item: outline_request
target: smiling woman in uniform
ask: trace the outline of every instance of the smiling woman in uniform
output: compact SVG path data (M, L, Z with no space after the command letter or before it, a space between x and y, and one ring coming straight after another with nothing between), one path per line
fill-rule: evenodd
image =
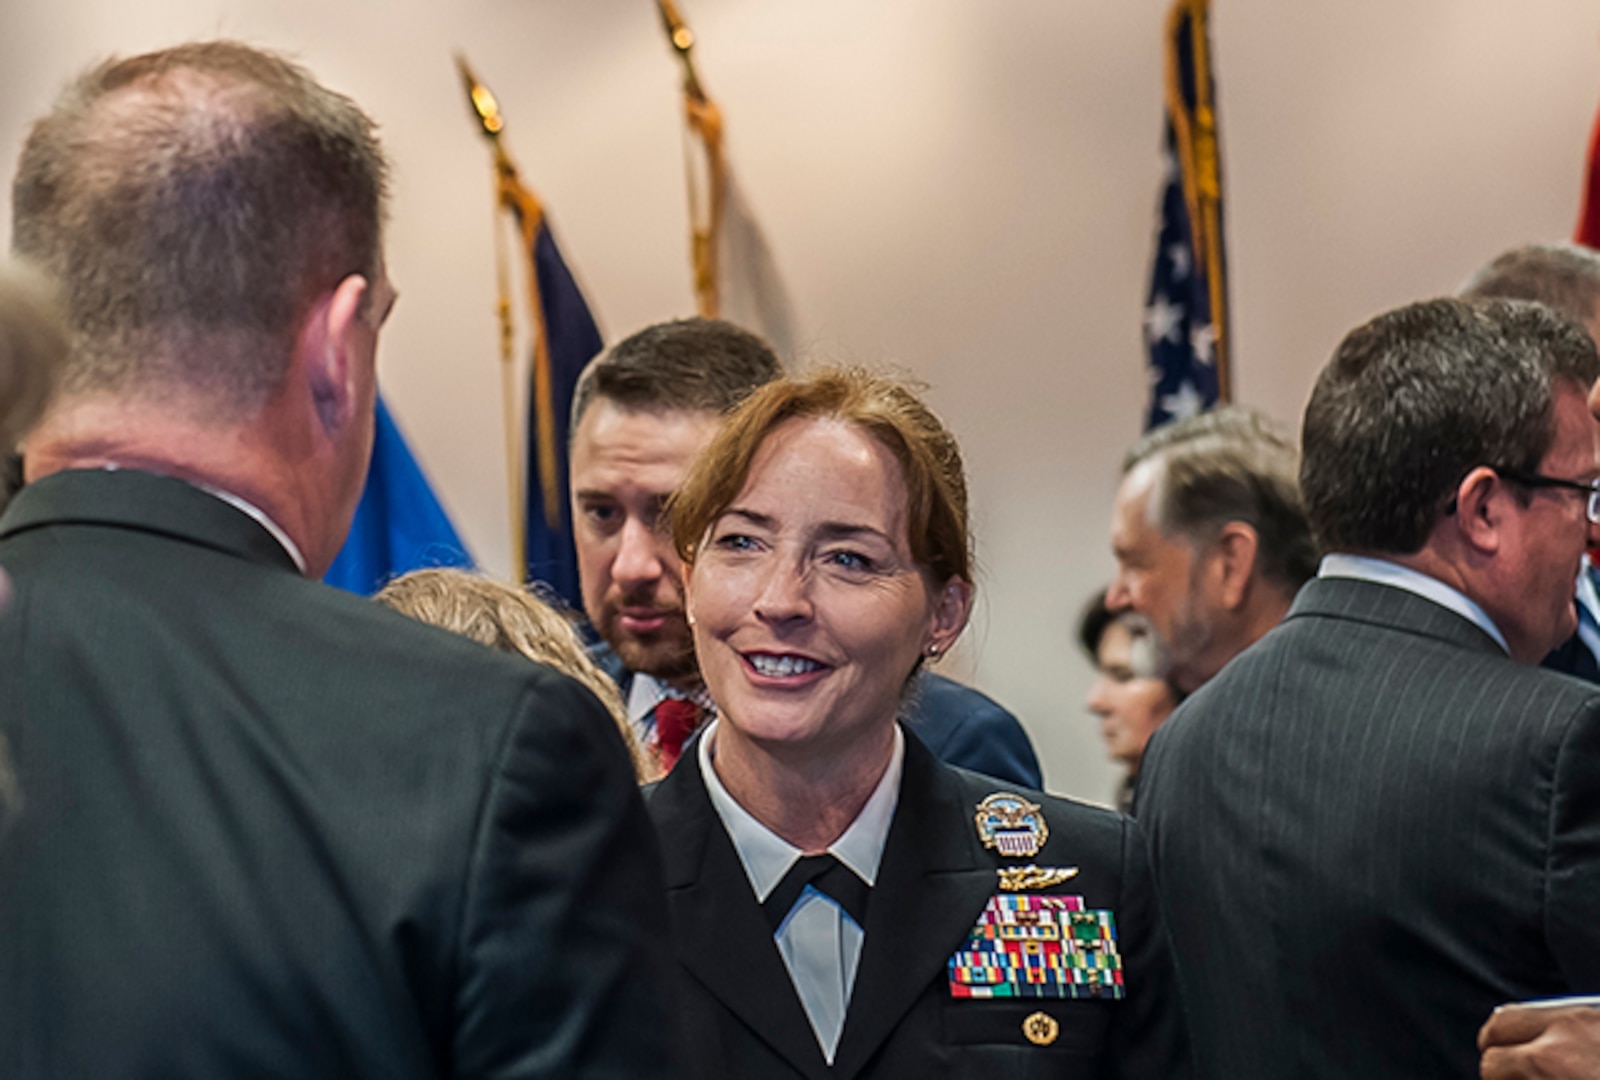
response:
M649 793L662 841L676 941L680 1031L693 1077L1166 1077L1186 1075L1186 1052L1170 959L1137 827L1123 818L940 764L897 723L912 675L951 647L966 624L974 592L963 468L956 442L916 396L891 380L849 370L769 383L729 416L669 509L674 542L686 566L687 607L700 667L721 714L688 761Z

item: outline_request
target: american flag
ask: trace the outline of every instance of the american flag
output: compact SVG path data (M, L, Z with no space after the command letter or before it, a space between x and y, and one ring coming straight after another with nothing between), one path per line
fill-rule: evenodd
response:
M1223 242L1220 173L1207 23L1209 0L1175 0L1167 21L1166 121L1164 147L1166 170L1144 327L1149 356L1150 400L1146 420L1147 429L1198 414L1229 398L1226 268Z

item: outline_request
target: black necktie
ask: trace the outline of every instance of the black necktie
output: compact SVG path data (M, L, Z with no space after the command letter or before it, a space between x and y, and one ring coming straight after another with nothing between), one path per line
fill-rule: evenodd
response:
M857 924L864 928L871 887L852 870L831 854L800 857L763 903L763 910L774 932L778 930L809 883L839 904Z

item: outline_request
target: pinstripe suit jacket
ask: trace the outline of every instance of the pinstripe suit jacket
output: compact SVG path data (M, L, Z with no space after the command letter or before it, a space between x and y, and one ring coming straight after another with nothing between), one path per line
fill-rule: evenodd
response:
M1318 579L1304 587L1286 620L1187 701L1155 737L1142 770L1137 813L1149 834L1157 886L1168 912L1202 1075L1258 1079L1476 1077L1475 1031L1500 1001L1600 990L1600 687L1513 662L1474 624L1417 595L1365 581Z

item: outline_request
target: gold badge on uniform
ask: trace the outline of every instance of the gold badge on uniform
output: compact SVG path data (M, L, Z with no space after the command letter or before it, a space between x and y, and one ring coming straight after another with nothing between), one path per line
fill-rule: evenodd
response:
M1045 1012L1036 1012L1029 1015L1023 1022L1022 1029L1025 1036L1033 1045L1044 1046L1051 1045L1059 1035L1059 1022Z
M1031 865L1017 868L1005 867L997 869L1000 890L1006 892L1021 892L1047 889L1076 877L1079 872L1079 867L1041 867Z
M989 795L978 804L975 819L978 834L986 848L996 849L1004 856L1020 858L1036 856L1048 837L1048 828L1039 806L1015 794L1001 792Z

